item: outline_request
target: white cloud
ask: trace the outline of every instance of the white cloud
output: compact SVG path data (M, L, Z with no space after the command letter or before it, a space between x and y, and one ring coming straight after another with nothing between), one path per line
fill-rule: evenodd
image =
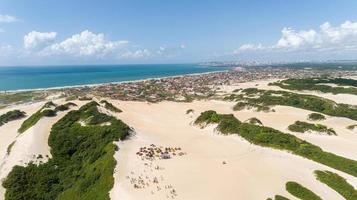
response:
M244 44L232 53L237 54L246 52L263 51L267 51L271 52L276 51L300 51L304 50L309 51L313 50L317 51L348 50L357 50L357 22L346 21L338 26L333 26L328 22L323 23L318 30L304 30L298 31L291 28L283 28L281 38L274 44L269 46L264 46L260 44L257 45L253 44Z
M276 47L277 48L298 48L304 46L313 45L317 43L318 41L318 36L316 32L317 31L312 30L306 31L301 31L297 32L294 30L290 28L284 28L282 31L282 35L281 39L277 42Z
M18 19L16 17L8 15L1 15L0 13L0 23L9 23L18 21Z
M46 55L69 55L77 57L91 56L100 57L107 55L117 49L124 46L130 42L125 40L119 41L110 41L106 39L103 33L96 34L86 30L78 34L73 35L70 37L59 43L56 43L49 46L42 51L41 54Z
M266 48L264 47L260 44L256 45L252 44L245 44L243 45L240 47L239 46L239 50L244 50L242 51L247 50L262 50Z
M120 58L129 59L131 59L146 58L150 57L151 54L149 50L145 49L142 50L130 51L124 53L120 55Z
M160 46L158 50L156 52L157 55L167 57L174 57L179 55L182 51L186 49L186 45L182 44L178 46L173 46L169 47L165 46Z
M24 47L27 49L40 49L45 47L49 45L54 42L55 38L56 38L57 34L56 32L41 32L33 31L24 36Z

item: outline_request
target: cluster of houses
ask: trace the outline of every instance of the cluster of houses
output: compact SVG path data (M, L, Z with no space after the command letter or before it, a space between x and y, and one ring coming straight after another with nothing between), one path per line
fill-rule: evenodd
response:
M110 84L104 84L95 86L70 88L65 89L67 94L91 94L96 96L107 97L114 99L132 101L139 101L158 102L166 100L169 101L190 101L194 99L205 98L210 97L215 95L221 85L230 85L249 81L269 79L301 78L312 77L327 74L334 77L345 76L355 76L357 75L356 71L329 70L297 69L285 67L238 67L228 71L190 75L145 80Z

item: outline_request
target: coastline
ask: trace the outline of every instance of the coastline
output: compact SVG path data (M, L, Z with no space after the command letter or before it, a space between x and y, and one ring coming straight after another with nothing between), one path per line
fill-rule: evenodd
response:
M231 69L221 70L206 72L192 73L179 75L165 76L153 78L135 79L136 80L120 81L101 83L85 84L75 85L63 86L42 88L28 89L8 90L0 90L0 94L16 93L21 92L44 91L55 90L67 89L70 88L75 88L92 87L109 85L114 84L134 83L137 82L153 80L157 80L169 78L183 77L188 76L194 76L208 74L218 73L223 72L227 72L235 68Z

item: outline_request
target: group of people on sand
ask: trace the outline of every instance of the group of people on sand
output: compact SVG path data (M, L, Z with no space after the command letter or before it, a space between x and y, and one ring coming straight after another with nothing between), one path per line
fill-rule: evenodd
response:
M148 160L159 159L169 159L173 157L174 156L182 156L186 154L187 153L182 152L181 148L179 147L161 147L163 146L157 147L156 145L152 144L148 147L141 147L137 153L136 154L144 159L150 159Z

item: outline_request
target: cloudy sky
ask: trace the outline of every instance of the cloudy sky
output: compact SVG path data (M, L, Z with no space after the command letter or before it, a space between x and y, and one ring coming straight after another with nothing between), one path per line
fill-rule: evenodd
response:
M169 0L93 0L89 1L79 0L74 1L66 0L57 1L53 0L0 0L0 66L19 65L77 64L146 63L179 63L221 60L293 61L306 60L357 59L357 1L353 0L224 0Z

